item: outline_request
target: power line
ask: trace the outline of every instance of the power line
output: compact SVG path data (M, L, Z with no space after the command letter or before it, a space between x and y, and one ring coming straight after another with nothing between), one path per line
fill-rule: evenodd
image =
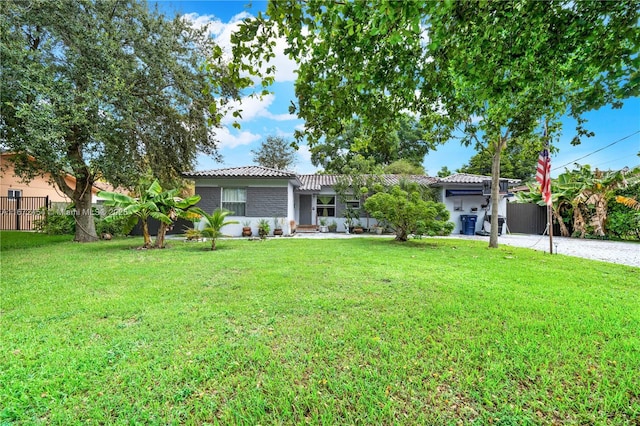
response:
M605 149L614 145L635 135L639 133L640 133L640 130L639 130L635 132L622 138L611 143L601 148L590 153L579 158L569 162L561 166L556 167L551 170L557 170L571 164L590 156Z

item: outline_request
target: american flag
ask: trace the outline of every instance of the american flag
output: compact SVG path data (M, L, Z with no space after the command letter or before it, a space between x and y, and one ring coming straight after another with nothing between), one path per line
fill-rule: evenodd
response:
M551 164L550 157L548 148L540 152L537 167L536 180L540 185L542 197L545 202L548 206L552 205L550 178Z

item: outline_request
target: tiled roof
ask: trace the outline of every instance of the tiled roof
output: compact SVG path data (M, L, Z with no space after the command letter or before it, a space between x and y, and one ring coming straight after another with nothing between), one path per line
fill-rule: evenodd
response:
M260 166L247 166L245 167L240 167L200 171L184 172L182 176L189 177L249 177L272 178L296 178L296 174L292 172L268 168Z
M492 178L489 176L485 176L472 174L462 173L457 173L443 178L439 178L438 181L440 183L449 183L472 184L470 183L481 184L485 180L489 180ZM520 179L508 179L509 184L515 184L520 183Z
M299 175L298 177L301 183L301 187L299 189L303 191L317 191L321 190L322 186L333 186L337 181L340 175L331 175L314 174L310 175Z
M297 178L301 182L300 190L305 191L318 191L325 187L329 187L335 185L341 175L329 174L313 174L297 175L293 172L273 169L260 166L247 166L240 167L188 172L183 173L183 176L192 178L225 177L237 178L238 177L261 178L284 178L293 179ZM485 180L490 180L491 176L486 176L463 173L457 173L444 178L431 177L424 175L407 175L409 176L387 174L382 176L383 184L388 185L396 185L403 178L413 181L425 186L436 184L450 183L455 184L481 184ZM517 184L521 181L517 179L508 179L509 184Z
M438 181L438 178L428 176L424 175L398 175L388 174L382 176L385 185L395 185L399 184L400 180L404 178L410 181L418 183L419 185L428 186Z
M328 175L315 174L311 175L299 175L298 177L302 184L299 189L303 191L319 191L324 186L332 186L336 184L340 175ZM417 182L418 184L427 186L436 182L437 182L437 178L430 177L425 175L410 175L405 177L411 181ZM382 183L386 185L396 185L405 176L399 175L386 174L382 176Z

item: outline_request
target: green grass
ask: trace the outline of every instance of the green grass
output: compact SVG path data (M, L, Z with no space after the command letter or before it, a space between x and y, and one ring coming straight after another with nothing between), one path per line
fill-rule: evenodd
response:
M489 250L484 242L430 239L402 244L383 239L220 241L218 252L205 251L209 244L172 241L166 250L135 250L142 240L124 239L86 244L59 242L16 249L15 234L3 233L0 350L0 422L22 424L398 424L637 424L640 414L640 269L509 247Z

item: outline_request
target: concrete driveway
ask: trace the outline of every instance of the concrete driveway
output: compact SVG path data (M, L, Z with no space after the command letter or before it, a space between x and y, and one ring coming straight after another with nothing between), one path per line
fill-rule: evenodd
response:
M627 265L636 267L640 267L640 243L636 242L627 242L559 237L553 236L554 253L602 261ZM499 244L528 248L541 251L549 252L549 237L547 236L516 234L504 234L499 236L498 243ZM490 237L457 235L453 235L448 238L455 238L475 240L482 240L488 242Z

